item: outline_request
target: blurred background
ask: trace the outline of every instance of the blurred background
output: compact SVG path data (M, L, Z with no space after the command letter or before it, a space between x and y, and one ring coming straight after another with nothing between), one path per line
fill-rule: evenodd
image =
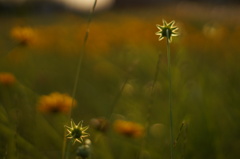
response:
M80 1L74 0L1 0L0 2L1 8L1 12L5 11L5 12L9 11L12 12L11 8L12 9L28 7L28 9L34 10L35 12L38 11L59 11L68 10L69 8L74 9L75 9L79 12L84 11L86 11L89 6L93 3L93 0L88 0L90 1L84 0ZM232 5L239 4L239 0L180 0L182 1L174 0L122 0L99 0L98 3L98 8L105 8L103 9L110 8L114 9L119 8L124 8L129 7L134 8L138 7L155 6L159 6L169 4L190 3L198 3L198 5L204 4L219 5Z
M174 150L175 159L214 159L239 158L240 132L240 62L240 5L238 0L184 0L180 1L172 0L98 0L96 8L89 26L88 20L94 0L0 0L0 140L0 157L10 159L36 159L61 158L64 138L64 125L69 125L69 113L72 108L71 118L76 122L83 120L83 125L89 125L90 138L92 142L91 154L90 158L119 159L133 158L140 159L149 159L170 158L168 91L168 80L166 46L166 39L159 41L155 34L158 30L156 24L162 25L163 18L168 22L175 20L175 24L179 29L179 36L172 38L171 49L173 104L173 132L175 141ZM84 51L75 97L76 105L72 106L71 102L79 59ZM75 150L80 144L75 144L70 152L70 158L76 158ZM87 42L83 42L88 28L89 32Z

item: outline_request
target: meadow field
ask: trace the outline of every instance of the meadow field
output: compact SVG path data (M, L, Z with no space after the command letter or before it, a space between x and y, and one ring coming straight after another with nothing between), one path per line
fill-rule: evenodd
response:
M132 8L118 9L94 13L90 25L88 25L89 14L72 12L44 13L38 14L26 10L11 14L0 14L0 21L0 159L63 159L67 158L114 159L165 159L170 158L171 144L170 140L168 62L167 58L166 39L159 41L155 34L158 30L156 24L162 25L163 18L168 22L174 20L178 29L179 36L173 38L171 45L172 111L172 129L174 140L173 151L174 159L236 159L240 157L239 147L240 142L240 33L239 6L206 6L185 4L141 8ZM87 135L79 142L71 143L66 134L67 129L71 128L70 120L76 124L83 120L82 126L86 128ZM89 28L87 40L83 41Z

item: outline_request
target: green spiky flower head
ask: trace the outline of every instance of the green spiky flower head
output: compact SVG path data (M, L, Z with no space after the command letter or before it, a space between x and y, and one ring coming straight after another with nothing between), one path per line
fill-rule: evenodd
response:
M160 30L154 34L159 35L159 41L163 39L165 37L167 38L169 43L172 41L172 36L178 36L178 33L176 32L178 29L178 27L174 26L175 22L174 20L169 23L168 23L164 20L163 19L163 24L162 26L158 24L155 26Z
M90 127L88 126L83 127L82 125L83 121L81 121L77 124L76 125L72 119L71 121L71 127L65 125L66 129L68 133L66 137L73 140L73 143L77 142L82 143L84 138L89 136L89 134L85 131Z

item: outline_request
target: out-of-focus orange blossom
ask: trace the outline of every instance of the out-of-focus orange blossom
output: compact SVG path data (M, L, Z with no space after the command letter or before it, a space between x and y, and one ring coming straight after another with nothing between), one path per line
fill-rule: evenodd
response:
M183 47L198 50L220 51L231 48L237 49L239 50L236 40L239 36L239 29L234 29L240 27L238 25L234 26L236 28L231 27L230 23L223 21L216 21L203 20L204 18L200 20L195 25L195 21L191 19L185 19L181 17L161 15L144 16L128 15L112 13L109 12L96 16L90 26L88 39L86 45L86 50L89 56L115 53L119 49L126 47L136 50L144 46L154 48L162 48L165 44L159 43L156 39L155 33L156 29L155 24L159 23L161 19L165 19L168 21L175 18L176 24L179 28L179 37L175 38L173 47ZM63 15L59 21L45 25L34 26L34 29L30 27L15 27L11 32L12 37L22 43L28 43L36 47L43 49L42 53L46 52L44 50L54 49L57 53L69 55L78 55L81 53L83 46L83 42L87 28L87 19L74 15Z
M16 79L14 75L10 73L5 72L1 72L0 75L0 84L7 86L9 86L13 85L16 81Z
M19 26L12 28L12 29L10 33L11 37L15 40L21 45L30 45L34 43L36 39L36 32L30 27L20 27Z
M57 92L54 92L48 95L44 95L40 97L38 102L37 109L40 111L38 112L47 113L64 113L66 114L70 112L72 108L72 106L74 106L76 105L76 101L70 97L70 96L66 94L62 94Z
M122 120L116 120L113 125L115 131L118 133L128 137L136 138L143 137L145 133L144 127L140 124L134 122Z

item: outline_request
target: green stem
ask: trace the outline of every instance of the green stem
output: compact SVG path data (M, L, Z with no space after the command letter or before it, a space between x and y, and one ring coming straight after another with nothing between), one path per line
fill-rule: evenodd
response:
M69 159L70 155L70 148L72 144L72 141L66 141L67 143L66 148L66 152L64 157L65 159Z
M147 102L147 111L146 120L145 129L148 130L149 128L149 126L151 114L150 115L151 109L152 104L153 106L153 101L154 89L158 78L160 66L161 53L159 51L158 58L155 71L154 78L151 86L150 95L150 99L148 104ZM147 139L148 134L146 134L144 139L142 141L141 150L138 158L140 159L141 157L141 153L144 152L144 148L145 149L148 142ZM147 131L146 133L148 133Z
M77 67L75 80L73 88L72 97L72 106L74 105L74 101L76 94L79 81L80 71L81 71L82 63L83 58L86 53L86 46L88 39L89 35L90 25L92 20L93 14L95 10L97 2L97 0L95 0L89 15L86 32L84 37L83 46L83 52L80 54ZM70 142L67 142L67 141L66 137L64 137L63 146L63 150L62 157L68 159L69 157L70 146L71 146ZM69 113L68 119L69 121L71 120L72 112L72 108ZM67 143L67 146L66 144Z
M125 87L129 79L128 77L127 77L124 82L123 85L122 85L120 90L113 101L113 103L111 105L110 110L109 121L113 120L112 119L113 114L114 110L115 107L120 98Z
M166 30L167 36L167 50L168 66L168 72L169 88L169 109L170 125L170 147L171 159L173 159L173 124L172 109L172 85L171 70L171 63L170 48L170 43L169 39L170 39L169 31L168 29Z
M81 70L82 62L84 56L86 52L86 50L85 50L89 35L90 26L92 19L93 15L97 2L97 0L95 0L88 19L87 28L84 38L83 45L83 52L80 54L78 63L77 68L75 80L72 94L73 102L72 100L72 105L74 105L74 99L76 95L77 88L79 80L80 70ZM72 109L69 114L69 120L71 120Z

